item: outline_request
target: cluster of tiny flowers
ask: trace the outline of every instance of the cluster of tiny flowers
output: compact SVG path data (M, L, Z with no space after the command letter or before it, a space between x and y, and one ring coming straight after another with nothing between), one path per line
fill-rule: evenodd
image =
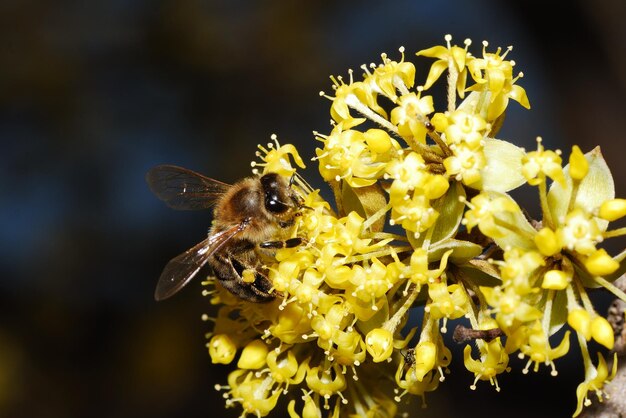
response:
M301 239L302 245L259 253L277 299L266 304L243 301L222 288L217 280L209 277L205 293L217 308L212 331L207 335L209 355L214 363L237 364L224 385L218 385L228 407L239 407L243 416L267 417L275 408L286 408L290 417L394 417L414 394L425 404L425 395L443 382L453 355L443 340L452 320L461 320L470 326L456 328L453 339L465 345L463 363L471 374L467 385L474 390L478 381L487 381L499 391L498 375L509 370L509 356L515 354L528 360L522 372L537 371L543 363L556 376L555 361L570 351L570 332L576 333L586 378L578 387L576 415L588 404L590 391L602 399L604 385L615 376L616 357L610 367L600 352L594 363L587 344L592 340L611 350L615 339L609 322L596 312L588 294L591 288L604 288L626 301L626 296L611 283L622 273L626 251L611 257L601 245L605 239L626 235L626 228L610 229L608 224L626 215L626 200L615 198L613 179L598 147L585 154L575 145L564 167L561 152L546 150L539 138L536 150L527 151L497 136L510 100L530 109L525 90L517 84L523 74L513 72L514 62L507 58L512 48L490 52L486 41L479 56L471 55L469 39L460 48L446 35L446 44L417 52L417 56L435 59L422 85L416 85L416 69L401 49L399 62L382 53L381 63L362 66L362 77L331 77L333 94L320 93L331 101L331 132L313 134L321 144L314 159L335 197L332 205L308 185L293 166L305 167L295 147L274 142L260 148L254 174L277 173L291 179L293 189L303 200L289 237ZM508 192L525 184L538 190L542 219L530 219ZM447 109L437 110L428 91L436 82L447 82ZM421 323L409 322L409 312L420 309ZM550 337L563 327L568 329L557 344Z

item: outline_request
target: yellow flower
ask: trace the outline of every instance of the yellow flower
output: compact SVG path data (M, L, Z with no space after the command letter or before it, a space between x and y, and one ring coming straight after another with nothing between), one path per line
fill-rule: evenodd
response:
M399 48L403 58L399 63L388 58L386 54L381 54L383 63L376 67L373 74L366 75L366 82L376 91L380 92L395 102L396 97L396 89L400 86L401 90L406 90L412 88L414 84L415 72L415 67L412 63L404 61L404 48ZM364 70L368 70L365 66Z
M499 213L506 212L514 212L520 209L512 201L504 197L496 197L492 198L489 194L481 193L471 199L471 203L467 203L470 208L465 214L463 222L471 232L472 227L478 226L481 232L486 235L492 237L498 237L504 234L503 230L497 224L497 218Z
M277 140L276 135L272 135L276 148L273 143L268 143L268 150L259 145L259 149L263 152L256 155L264 161L261 163L255 162L251 163L253 167L259 166L263 166L263 174L270 173L277 173L283 176L288 177L292 176L297 170L291 166L289 155L293 159L297 166L301 168L305 168L303 161L296 149L292 144L280 145Z
M486 159L482 149L473 149L465 143L461 143L450 146L454 155L445 159L443 163L447 174L466 185L471 186L477 183L481 180L481 171L486 167Z
M330 397L336 394L340 394L345 389L347 384L346 381L345 376L335 365L332 370L325 370L319 367L308 368L306 375L306 383L309 388L324 398L326 403L330 398Z
M545 150L541 143L541 138L537 138L537 151L533 151L526 154L522 159L522 173L530 185L538 185L545 182L546 175L547 176L565 186L565 178L561 164L561 160L560 153L549 150Z
M500 56L501 48L497 49L496 53L487 53L486 50L488 44L485 40L483 43L483 57L470 60L467 65L470 73L477 83L468 89L474 91L482 91L487 90L490 94L490 98L487 116L487 121L493 121L501 115L507 107L509 98L514 100L524 107L528 109L530 105L524 89L514 83L522 76L521 72L518 77L514 78L512 73L513 61L509 61L504 59L512 47L507 48L506 52Z
M575 145L564 170L559 152L545 150L540 141L532 153L493 137L498 133L509 98L529 107L524 89L516 85L512 62L500 49L490 54L485 42L481 57L473 57L467 49L453 45L447 34L445 45L419 51L417 55L435 58L425 83L426 90L447 70L447 109L434 108L439 102L415 85L415 66L402 58L397 63L382 53L382 64L363 66L363 81L331 76L334 92L330 112L333 119L331 133L313 133L321 145L315 150L320 176L329 183L334 202L327 201L295 171L305 166L294 146L275 143L259 147L254 174L276 173L291 178L287 193L281 194L289 211L268 214L268 219L245 218L236 234L243 249L224 258L249 287L262 274L267 275L277 298L263 305L242 300L219 285L225 277L205 279L211 304L219 305L217 318L202 317L215 322L207 347L213 363L232 364L237 357L237 368L228 375L228 386L219 386L228 406L239 406L241 415L266 416L284 404L291 418L349 417L392 418L399 410L397 403L406 395L424 396L443 381L453 356L442 335L448 320L464 316L481 329L468 334L479 351L474 359L470 345L463 352L465 367L474 375L473 390L479 380L487 380L499 390L497 375L509 370L509 355L517 351L529 360L522 372L546 363L555 372L554 360L568 353L570 332L553 348L548 339L565 317L578 336L586 371L585 382L578 387L579 413L590 389L600 392L610 373L602 357L597 367L591 365L586 343L592 339L610 350L616 342L609 322L597 314L587 293L590 286L603 285L616 293L606 275L616 272L625 254L612 257L598 246L604 239L626 235L626 228L608 229L608 223L626 217L626 199L615 199L614 182L598 150L584 155ZM505 192L526 182L538 186L543 220L534 220ZM408 317L418 306L424 310L423 326L414 325ZM257 235L276 244L258 246ZM468 91L472 93L457 106L456 98ZM395 371L395 386L383 380ZM465 88L469 72L476 84ZM418 343L407 348L419 330ZM496 335L507 335L505 348L500 340ZM548 192L547 177L553 180Z
M432 318L437 319L443 318L452 319L458 318L466 314L469 305L469 297L462 287L457 284L447 285L443 282L429 284L428 291L430 297L432 301L426 305L425 311L431 314Z
M269 376L262 378L256 378L253 372L249 372L246 370L239 369L230 373L228 377L228 381L230 389L230 397L227 401L227 406L235 402L239 403L242 407L245 413L252 414L261 417L268 415L275 407L282 392L279 390L273 390L273 379Z
M525 343L520 346L520 352L529 357L529 359L523 373L527 373L531 363L534 363L534 371L537 372L540 363L550 365L552 370L551 373L554 377L557 373L553 360L564 356L569 350L569 331L566 332L560 344L555 348L551 348L548 338L539 321L535 321L531 326L525 327Z
M447 123L445 125L445 139L448 144L464 144L472 150L476 150L481 147L487 126L486 121L479 115L468 112L464 110L457 110L449 114Z
M508 365L509 358L500 341L500 337L493 340L482 345L480 352L482 357L478 360L474 360L471 355L471 346L467 345L464 350L464 362L465 366L469 371L474 373L475 377L474 381L470 388L475 391L478 380L489 380L491 385L495 386L496 391L500 391L496 376L499 374L509 370Z
M468 48L471 44L471 39L464 40L465 48L451 46L450 42L453 38L449 35L445 35L445 39L447 46L437 46L419 51L416 55L438 59L431 66L424 88L429 89L445 70L454 65L456 71L460 74L456 86L459 96L463 98L465 87L466 77L467 73L466 68L466 61L470 60L471 56L468 52Z
M493 307L492 311L496 313L496 319L501 326L507 328L511 327L515 321L528 322L541 318L542 314L540 310L527 301L516 291L514 287L508 287L503 290L500 286L492 288L484 287L480 288L484 295L489 305Z
M331 77L335 93L335 97L326 96L323 92L319 93L333 101L330 111L332 117L336 122L344 124L348 128L355 126L362 122L362 119L357 119L353 118L350 112L350 108L361 105L367 106L383 114L384 110L377 105L376 100L376 96L367 83L363 82L353 82L352 77L352 71L350 71L350 80L348 84L344 83L341 77L336 78Z
M586 395L591 391L594 391L600 401L605 393L602 389L606 383L610 382L615 377L617 370L617 353L614 353L613 366L611 371L609 374L609 369L605 360L601 353L598 353L598 364L597 368L592 365L588 367L585 373L585 381L579 384L576 391L577 399L578 399L577 408L573 415L575 417L579 415L582 410L583 406L589 406L591 402Z
M299 364L292 350L288 350L285 352L278 352L275 350L271 350L267 356L267 361L268 369L272 377L277 383L296 384L301 383L304 378L305 373L307 369L307 363L306 361Z
M324 149L316 149L320 173L325 180L332 181L346 180L353 187L360 187L372 185L383 174L386 163L385 158L378 162L379 155L373 155L367 143L368 138L371 142L372 135L367 136L359 131L351 130L343 130L343 124L338 124L329 136L318 135L318 139L324 143Z
M577 208L567 214L563 223L557 231L560 241L564 247L571 251L575 251L580 254L585 255L590 255L596 252L596 244L602 240L602 231L595 218L593 217L581 208Z
M434 111L432 96L427 96L421 97L421 90L417 93L408 93L401 96L398 100L398 106L393 109L391 113L391 123L397 126L399 134L407 137L412 136L418 143L425 143L425 138L427 129L424 123L426 116Z

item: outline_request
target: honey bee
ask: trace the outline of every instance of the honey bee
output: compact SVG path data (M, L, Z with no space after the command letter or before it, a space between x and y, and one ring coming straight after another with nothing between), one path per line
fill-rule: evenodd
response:
M241 299L252 302L268 302L275 299L276 294L259 257L259 251L298 246L302 242L302 238L276 239L283 237L301 213L302 199L292 187L292 181L276 173L268 173L261 176L249 177L231 185L204 176L188 169L171 165L158 165L147 172L146 180L153 193L171 208L181 210L207 209L213 207L213 222L206 239L168 262L159 278L154 295L157 301L171 297L187 285L204 265L208 263L222 286Z

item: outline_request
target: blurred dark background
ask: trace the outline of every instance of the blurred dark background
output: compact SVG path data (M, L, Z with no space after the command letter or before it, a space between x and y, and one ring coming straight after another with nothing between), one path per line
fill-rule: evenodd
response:
M488 39L491 47L514 45L512 54L533 107L527 112L513 101L501 137L533 149L535 137L541 134L547 147L563 149L566 156L573 142L586 152L599 143L616 179L618 195L626 196L623 145L626 129L626 4L623 0L575 1L546 10L541 2L492 0L319 2L198 0L121 1L117 0L68 1L4 0L0 2L0 198L0 417L213 417L224 405L212 385L224 381L227 368L212 366L204 345L208 325L199 318L210 309L198 279L170 301L154 303L152 290L166 261L203 239L210 222L209 213L173 212L151 195L144 181L144 172L157 163L175 163L229 182L249 174L257 143L266 143L274 132L282 143L293 142L307 161L315 152L312 131L329 132L329 101L318 96L319 90L331 91L328 77L379 59L381 51L398 60L398 47L405 46L410 61L418 50L443 43L444 34L451 33L457 45L471 37L475 56L481 53L481 40ZM570 416L575 407L575 387L583 378L582 365L557 362L559 377L521 373L522 362L514 359L514 371L501 377L499 394L485 381L471 392L472 374L457 371L430 397L422 416ZM427 59L421 61L416 80L425 80ZM315 167L310 163L308 177L316 186Z

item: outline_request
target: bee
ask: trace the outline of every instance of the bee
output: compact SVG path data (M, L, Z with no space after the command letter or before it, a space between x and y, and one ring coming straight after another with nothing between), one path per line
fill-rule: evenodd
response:
M168 262L159 278L154 295L157 301L171 297L188 284L205 264L209 265L222 286L241 299L252 302L270 302L277 296L259 257L259 251L294 247L301 244L302 238L275 239L285 237L303 208L302 199L292 187L293 176L290 180L276 173L269 173L259 176L245 178L232 185L210 178L185 168L171 165L158 165L146 173L146 180L153 193L170 207L179 210L213 209L213 222L206 239Z

